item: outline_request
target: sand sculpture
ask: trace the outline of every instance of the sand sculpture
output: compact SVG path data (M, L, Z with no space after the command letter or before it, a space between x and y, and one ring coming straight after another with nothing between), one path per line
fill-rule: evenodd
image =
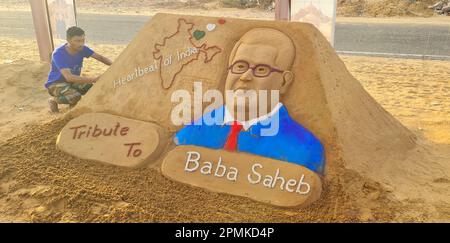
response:
M203 116L200 121L193 122L178 132L174 139L177 146L193 145L217 150L206 150L199 154L193 146L188 150L176 148L163 162L162 172L170 178L190 184L194 181L198 185L213 190L220 188L225 192L253 198L257 200L283 206L304 205L306 201L314 201L320 194L321 188L320 179L314 173L322 174L325 162L323 146L314 135L290 117L286 108L280 102L274 107L267 101L264 111L252 119L235 119L236 115L233 111L239 111L238 95L234 95L230 100L226 100L224 105ZM280 31L270 28L255 28L246 33L234 46L229 59L225 90L238 91L270 91L275 90L284 95L295 78L290 70L295 57L295 47L291 39ZM201 155L220 153L219 161L216 168L210 157L200 166ZM221 149L229 151L226 162L234 161L235 167L228 167L220 164L223 158ZM242 117L250 118L247 101L242 108ZM242 157L242 153L257 155L261 157L272 158L270 161L262 158ZM199 169L198 177L186 176L186 172L194 172ZM225 177L228 180L213 180L205 176ZM207 124L208 117L218 118L218 122ZM181 160L178 154L184 154L188 157ZM272 128L272 134L264 134L264 129L269 133ZM291 174L291 178L286 178L285 174ZM179 161L185 161L184 167ZM316 198L310 199L311 194ZM305 174L309 176L305 181ZM218 185L211 185L216 181Z
M322 180L336 165L337 158L345 160L349 168L361 168L377 154L399 155L415 146L415 137L371 98L358 82L346 70L344 65L321 33L310 24L270 21L265 21L157 14L141 31L87 95L68 116L73 119L63 129L57 142L58 148L79 157L125 167L158 166L166 177L175 181L217 192L231 194L282 207L304 207L319 199L323 189ZM227 103L235 98L224 99L225 103L218 106L208 95L208 91L215 90L223 94L227 90L278 90L281 97L279 104L268 106L265 113L253 122L237 122L226 115ZM273 136L259 136L262 121L272 121L273 116L279 118L279 128ZM221 123L210 126L204 125L196 126L195 122L222 112ZM174 114L183 113L182 122L174 122ZM188 100L173 96L181 90ZM93 137L92 131L97 131L98 137ZM100 127L107 130L99 135Z

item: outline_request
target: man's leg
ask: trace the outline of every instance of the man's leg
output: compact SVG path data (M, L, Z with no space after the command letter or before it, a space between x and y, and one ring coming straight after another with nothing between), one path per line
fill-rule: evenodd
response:
M59 111L58 104L55 98L53 97L51 98L49 98L48 101L49 107L51 112L54 113L58 113Z
M52 85L48 88L49 92L54 98L51 98L49 101L50 108L52 112L58 112L58 109L57 105L60 104L67 104L71 106L75 106L79 101L80 100L82 95L77 89L73 88L71 84L67 83L57 83Z
M69 85L65 83L57 83L50 85L48 88L48 93L53 97L48 100L48 101L50 109L52 113L57 113L59 112L58 103L58 98L60 95L60 93L70 87L69 86Z
M93 86L93 84L72 84L72 89L76 90L80 95L80 100L82 95L83 97ZM70 106L68 107L73 108L76 104L76 103L74 104L70 104Z
M76 89L81 95L85 95L93 86L93 84L72 84L72 88Z

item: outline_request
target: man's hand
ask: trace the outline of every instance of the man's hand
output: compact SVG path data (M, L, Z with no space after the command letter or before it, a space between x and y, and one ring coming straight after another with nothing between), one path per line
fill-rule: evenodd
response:
M97 53L94 53L91 57L109 66L112 65L112 61L105 57Z

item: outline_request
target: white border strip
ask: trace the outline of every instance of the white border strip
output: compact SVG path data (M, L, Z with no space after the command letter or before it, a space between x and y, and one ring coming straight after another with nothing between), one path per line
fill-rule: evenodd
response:
M450 60L450 56L442 55L429 55L411 54L391 53L370 52L366 52L348 51L335 51L339 54L352 55L363 55L370 56L391 57L401 57L419 59L426 59L445 60Z

